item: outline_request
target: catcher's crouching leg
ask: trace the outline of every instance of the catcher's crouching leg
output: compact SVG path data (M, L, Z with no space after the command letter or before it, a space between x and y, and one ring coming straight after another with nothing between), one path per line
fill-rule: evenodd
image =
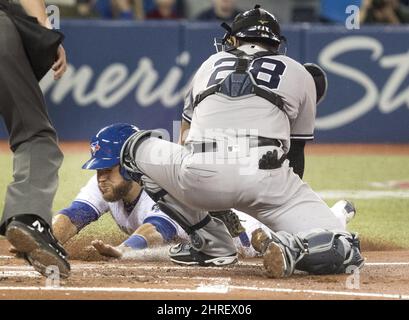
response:
M348 272L349 267L361 268L364 264L364 260L360 252L360 243L357 235L346 232L340 232L318 229L305 233L301 233L294 235L281 231L277 233L272 233L271 238L265 239L262 246L262 250L264 254L264 266L271 277L276 278L290 276L296 270L305 271L311 274L336 274Z

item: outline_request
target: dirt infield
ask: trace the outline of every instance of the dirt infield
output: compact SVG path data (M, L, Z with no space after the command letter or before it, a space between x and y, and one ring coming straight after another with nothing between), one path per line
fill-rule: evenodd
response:
M232 267L222 268L181 267L166 261L157 262L107 261L92 262L72 261L72 276L67 280L61 280L59 288L52 287L55 283L40 276L22 261L9 256L7 240L0 240L0 299L169 299L173 300L184 299L200 300L205 299L409 299L409 251L379 252L366 252L366 266L356 275L314 276L297 274L288 279L273 280L265 276L260 259L247 259Z

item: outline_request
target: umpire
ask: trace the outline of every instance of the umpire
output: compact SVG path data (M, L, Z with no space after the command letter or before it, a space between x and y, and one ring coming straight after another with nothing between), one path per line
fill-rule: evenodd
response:
M10 147L14 155L13 172L14 181L8 186L3 214L0 226L0 234L5 235L9 241L36 270L44 275L49 275L57 266L61 277L68 277L70 270L70 266L66 260L66 254L64 250L55 239L50 228L52 217L52 205L58 183L58 172L63 159L63 155L58 146L56 133L50 121L42 93L30 62L20 34L12 17L4 7L10 5L4 0L0 0L0 113L4 119L9 135ZM51 28L47 18L44 0L20 0L21 4L27 14L36 18L41 25ZM51 68L55 71L54 77L57 81L66 70L66 57L63 47L59 46L54 64Z

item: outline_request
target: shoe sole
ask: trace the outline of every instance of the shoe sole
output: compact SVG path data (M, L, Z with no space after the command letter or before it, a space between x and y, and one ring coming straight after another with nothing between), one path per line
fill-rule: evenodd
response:
M286 265L284 254L278 244L271 242L268 246L263 258L263 262L265 270L267 271L267 275L272 278L281 278L285 277Z
M48 249L49 243L42 243L28 230L26 224L15 222L9 226L6 232L6 236L9 242L20 252L24 254L25 258L34 268L37 271L41 274L46 277L51 275L55 269L49 268L54 266L58 268L60 277L64 279L69 277L70 273L70 265L52 249Z
M207 260L203 262L193 261L182 261L171 258L169 259L173 262L180 265L190 266L197 265L206 267L209 266L215 266L217 267L222 266L226 266L234 264L238 262L237 256L233 256L231 257L219 257Z

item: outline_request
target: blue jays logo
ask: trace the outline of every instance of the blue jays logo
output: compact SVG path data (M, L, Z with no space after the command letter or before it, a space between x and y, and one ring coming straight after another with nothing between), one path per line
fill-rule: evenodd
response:
M96 152L100 150L99 141L98 141L91 143L90 148L91 148L91 152L92 156L95 156Z

